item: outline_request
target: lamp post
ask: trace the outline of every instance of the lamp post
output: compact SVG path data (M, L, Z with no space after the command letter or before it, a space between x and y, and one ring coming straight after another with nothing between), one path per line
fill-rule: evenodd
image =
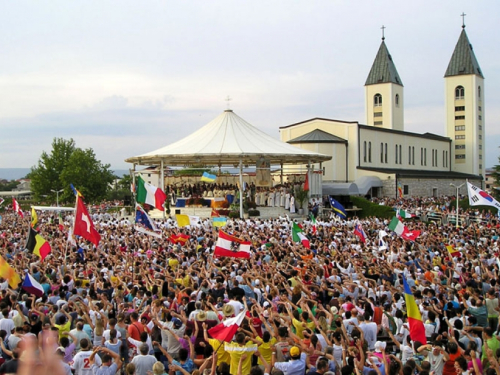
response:
M52 192L56 193L56 204L58 208L59 206L59 198L58 200L59 193L63 192L65 190L63 189L59 190L55 190L51 189L51 193Z
M456 228L459 228L459 189L465 185L465 183L462 184L458 186L452 183L450 183L450 186L454 186L452 187L456 188Z

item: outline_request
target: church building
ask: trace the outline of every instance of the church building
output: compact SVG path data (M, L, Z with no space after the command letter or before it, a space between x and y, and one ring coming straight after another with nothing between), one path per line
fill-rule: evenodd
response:
M463 25L461 33L444 75L446 124L444 136L428 133L421 134L405 131L404 120L404 85L383 37L382 41L365 83L365 125L355 121L344 121L322 118L318 118L280 127L280 137L282 141L307 150L332 156L332 160L310 166L315 172L322 171L323 194L344 195L398 196L398 186L404 196L434 196L456 194L456 186L462 185L466 179L480 186L485 175L484 78ZM463 186L461 193L467 192Z

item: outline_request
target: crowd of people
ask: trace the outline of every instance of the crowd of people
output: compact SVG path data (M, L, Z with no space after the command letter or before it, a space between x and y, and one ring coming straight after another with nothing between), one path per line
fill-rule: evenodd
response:
M229 220L222 230L252 243L250 259L213 256L219 233L208 217L189 227L178 228L175 219L156 220L163 238L151 237L134 230L133 219L100 213L94 209L92 219L102 238L97 248L81 238L72 239L68 236L73 218L66 215L60 224L54 212L38 212L38 233L51 244L52 251L44 260L25 250L30 224L29 217L22 218L5 204L0 225L0 245L3 257L22 278L31 277L41 284L43 295L37 296L22 288L12 289L6 279L0 279L0 345L3 361L0 373L99 375L103 374L174 375L251 375L272 374L297 375L403 375L500 374L499 305L499 224L493 214L483 222L460 226L414 220L404 222L409 230L420 230L421 234L415 241L406 241L387 228L390 220L375 217L339 219L334 217L300 221L310 246L292 240L293 221L287 215L271 219ZM411 290L425 329L426 342L413 339L409 329L413 323L405 302L403 277ZM434 199L379 201L379 203L416 210L431 205L448 207L450 198ZM211 335L214 327L234 322L243 311L244 317L234 335L225 341ZM169 239L180 233L189 235L187 242L172 243ZM366 235L364 239L354 233L355 225L361 225Z

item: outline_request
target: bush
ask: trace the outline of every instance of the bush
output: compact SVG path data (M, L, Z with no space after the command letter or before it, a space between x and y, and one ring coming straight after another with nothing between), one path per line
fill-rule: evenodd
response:
M374 216L381 218L385 218L390 219L395 216L395 210L391 207L375 204L361 197L351 196L350 198L352 203L359 208L363 209L355 214L362 219L367 217Z
M255 209L251 209L253 210L249 210L248 213L249 217L255 217L260 216L260 211Z
M230 211L228 217L231 218L239 218L240 216L239 212L234 211Z

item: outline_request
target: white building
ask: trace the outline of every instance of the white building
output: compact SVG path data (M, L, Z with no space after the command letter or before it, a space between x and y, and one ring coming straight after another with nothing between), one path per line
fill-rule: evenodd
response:
M383 38L365 84L365 96L366 126L357 122L318 118L280 127L281 140L307 150L333 156L332 160L313 165L314 170L323 170L323 194L353 194L381 196L396 195L398 184L407 196L436 196L444 194L455 194L455 189L449 183L462 184L466 178L480 185L484 175L484 79L464 28L461 34L445 73L446 113L445 136L428 133L421 134L404 131L404 86Z

